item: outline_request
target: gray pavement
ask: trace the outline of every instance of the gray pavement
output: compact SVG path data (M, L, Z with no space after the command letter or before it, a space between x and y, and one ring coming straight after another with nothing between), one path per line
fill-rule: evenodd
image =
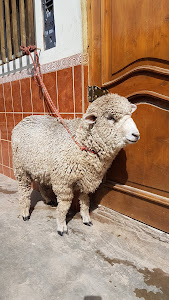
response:
M0 201L1 205L0 212L0 300L57 300L123 300L136 299L169 300L169 235L131 219L101 206L90 214L94 225L90 228L82 224L79 213L74 216L68 224L69 234L61 238L56 231L55 208L44 204L39 193L34 191L32 196L35 206L29 221L25 222L19 217L17 185L15 181L0 174Z

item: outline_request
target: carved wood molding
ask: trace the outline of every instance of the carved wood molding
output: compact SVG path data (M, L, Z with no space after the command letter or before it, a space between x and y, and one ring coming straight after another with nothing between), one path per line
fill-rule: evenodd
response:
M152 91L144 90L142 91L138 91L130 94L125 97L129 99L131 98L141 96L149 96L155 98L157 98L161 100L169 101L169 97L168 96Z
M165 69L160 67L148 65L141 65L143 66L139 66L132 69L127 72L126 72L120 76L108 82L102 84L103 87L108 87L116 83L126 80L127 78L132 76L140 72L149 72L164 76L169 76L169 69Z
M112 76L114 76L121 73L125 70L126 70L130 67L132 66L136 66L138 67L144 65L146 66L153 66L165 69L165 66L169 65L169 61L167 60L162 59L153 57L143 57L138 59L134 61L133 61L127 65L125 65L125 66L114 73L112 73ZM146 62L146 65L143 63ZM156 64L161 64L161 66L159 65ZM152 61L154 64L152 65ZM140 64L141 63L143 64Z
M133 102L137 104L147 104L152 105L161 109L169 111L169 97L165 95L152 91L146 90L142 90L144 91L137 91L127 95L126 98L130 100L132 103L132 99L134 99ZM147 101L146 97L146 95L149 99Z
M139 198L145 199L145 200L169 207L169 198L162 196L149 192L142 190L141 190L137 188L126 185L120 184L113 181L106 181L108 182L104 183L104 186L106 186L110 188L123 193L127 193L128 194L136 197Z

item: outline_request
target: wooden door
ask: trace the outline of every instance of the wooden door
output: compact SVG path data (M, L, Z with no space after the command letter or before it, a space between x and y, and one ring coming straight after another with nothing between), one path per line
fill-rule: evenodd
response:
M169 232L169 0L88 0L88 7L89 60L89 85L97 85L107 89L111 92L127 97L132 102L138 105L137 111L132 115L137 125L141 135L141 139L137 144L128 146L123 150L119 154L113 163L111 169L107 172L106 179L95 195L95 201L115 210L160 229Z

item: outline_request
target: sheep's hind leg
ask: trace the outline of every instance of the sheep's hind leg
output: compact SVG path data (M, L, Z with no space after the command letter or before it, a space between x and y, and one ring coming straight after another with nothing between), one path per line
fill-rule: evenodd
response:
M93 225L90 218L89 212L90 200L88 195L83 193L82 192L79 196L80 208L80 213L84 224L89 226Z
M60 193L56 192L57 196L57 200L58 204L57 209L57 231L59 235L63 236L63 232L68 233L66 222L66 216L71 205L73 197L73 194L72 189L67 189L63 188L65 189ZM54 187L53 190L55 191Z
M17 177L18 183L19 200L20 214L23 218L24 221L29 220L30 216L30 212L31 198L30 200L31 192L31 179L27 176L25 175L18 179Z

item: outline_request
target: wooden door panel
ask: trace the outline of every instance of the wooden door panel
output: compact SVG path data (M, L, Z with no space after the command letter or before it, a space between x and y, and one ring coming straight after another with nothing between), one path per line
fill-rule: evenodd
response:
M152 199L140 194L140 195L134 192L132 193L128 191L122 189L120 190L118 186L113 189L111 184L110 186L108 182L102 186L102 188L96 191L94 199L96 204L100 203L103 205L123 214L157 228L167 232L169 232L169 205L164 204L155 202Z
M137 144L128 146L120 152L107 173L104 182L95 195L95 201L134 218L161 229L169 232L169 119L169 0L96 0L94 8L92 0L89 0L90 5L89 14L91 22L89 28L92 33L92 37L95 41L95 48L91 48L89 43L89 84L92 85L96 84L108 89L111 93L117 93L128 98L132 102L138 104L138 110L132 115L135 121L141 134L141 138ZM93 61L96 63L94 68Z
M158 72L158 68L162 68L169 69L168 57L169 35L169 4L168 0L112 0L103 0L101 3L102 18L101 22L102 32L102 58L102 85L105 86L109 83L114 81L121 76L129 73L138 72L142 70L153 70Z
M150 64L156 65L156 62L164 60L168 60L168 48L169 44L167 39L169 27L169 17L168 13L169 9L169 4L168 0L163 1L159 0L120 0L111 0L111 9L112 13L111 17L112 23L112 49L111 57L112 63L112 75L128 67L132 68L139 64Z

